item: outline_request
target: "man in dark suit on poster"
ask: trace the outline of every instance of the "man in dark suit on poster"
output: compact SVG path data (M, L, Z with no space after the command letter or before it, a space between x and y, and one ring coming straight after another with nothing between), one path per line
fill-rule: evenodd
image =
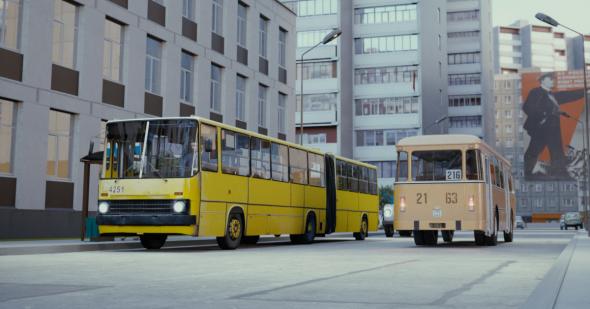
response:
M567 163L564 153L564 147L562 139L560 117L562 116L572 118L569 114L560 110L560 105L572 102L582 98L584 93L583 90L578 90L558 92L552 92L555 77L554 73L544 73L539 77L540 87L532 89L529 93L522 108L527 117L523 127L530 136L530 142L524 156L525 174L526 180L561 179L570 179L566 169ZM549 150L550 156L550 169L547 175L532 174L539 156L546 146Z

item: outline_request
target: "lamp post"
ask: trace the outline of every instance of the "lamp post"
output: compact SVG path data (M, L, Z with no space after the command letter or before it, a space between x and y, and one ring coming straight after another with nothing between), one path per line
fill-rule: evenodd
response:
M582 55L584 91L584 103L585 113L584 134L583 138L584 140L583 145L585 152L585 168L584 172L586 176L585 187L585 221L586 229L588 230L588 234L590 237L590 229L588 225L590 221L588 217L589 211L588 199L590 198L590 173L588 163L589 163L588 142L589 144L588 137L590 136L589 127L590 123L589 118L589 109L587 79L584 42L584 34L560 23L548 15L541 13L537 13L535 16L538 20L555 27L561 26L581 36L582 40Z
M448 119L449 117L448 115L444 115L444 116L438 119L427 127L425 128L423 128L423 135L425 131L429 129L435 125L437 125L444 121ZM441 133L442 135L442 132Z
M306 54L315 48L320 45L324 45L330 42L339 37L343 32L339 29L334 29L323 38L320 42L313 46L308 49L301 54L300 63L300 73L301 71L300 77L301 81L300 88L300 144L303 145L303 99L304 101L303 92L303 67L304 55Z

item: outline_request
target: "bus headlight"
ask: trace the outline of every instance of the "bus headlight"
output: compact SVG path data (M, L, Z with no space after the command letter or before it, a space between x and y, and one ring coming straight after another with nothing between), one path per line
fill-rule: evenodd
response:
M470 196L468 200L468 207L469 211L474 211L474 197L472 196Z
M98 206L98 210L100 214L104 214L108 213L109 209L109 203L105 201L101 201Z
M406 208L406 200L404 196L400 197L400 210L401 212L405 212Z
M186 203L183 201L175 201L173 205L173 211L176 213L181 213L185 211L186 207Z
M393 205L389 204L385 204L383 210L383 216L388 219L393 217Z

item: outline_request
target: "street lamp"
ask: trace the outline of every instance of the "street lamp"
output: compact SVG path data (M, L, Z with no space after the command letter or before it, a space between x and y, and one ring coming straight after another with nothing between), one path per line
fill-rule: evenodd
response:
M303 99L304 101L303 92L303 67L304 55L306 54L315 48L320 45L324 45L330 42L339 37L343 32L339 29L334 29L329 33L318 43L305 51L301 54L300 67L301 67L300 72L301 72L300 77L301 81L300 90L300 144L303 145Z
M432 127L432 126L437 125L444 121L445 119L446 121L449 117L448 115L444 115L444 116L438 119L427 127L425 128L423 128L423 133Z
M584 141L583 146L586 152L585 161L585 165L586 185L585 183L586 191L585 208L586 228L590 237L590 228L587 227L590 222L588 217L589 211L588 199L590 198L590 174L588 165L589 161L588 137L590 136L589 127L590 123L589 118L589 114L587 78L585 54L584 42L585 40L584 34L560 23L553 18L543 13L537 13L535 16L538 20L555 27L561 26L581 36L582 40L582 55L584 91L585 114L584 135L583 137Z

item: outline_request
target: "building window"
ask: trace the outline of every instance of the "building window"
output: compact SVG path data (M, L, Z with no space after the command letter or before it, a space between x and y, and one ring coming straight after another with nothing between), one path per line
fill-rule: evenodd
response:
M181 72L180 79L181 83L180 88L180 96L183 101L188 102L192 102L193 85L194 67L194 57L192 54L182 51L181 54Z
M184 17L190 20L194 20L194 0L183 0L182 15Z
M77 15L77 7L69 2L62 0L54 0L53 38L53 45L52 60L55 64L73 69L75 67L77 31L78 20Z
M480 16L480 14L479 10L472 10L470 11L448 12L447 15L447 21L455 22L462 21L475 21L479 20Z
M146 56L146 60L145 85L146 91L156 94L160 94L161 78L161 69L162 47L162 43L154 38L148 36L147 39Z
M355 9L354 16L354 20L355 24L373 24L394 23L415 21L417 16L417 4L409 4L407 5L400 5L386 6L362 8Z
M355 111L356 116L379 115L401 114L418 113L419 105L419 97L416 96L412 97L393 97L381 98L359 99L355 99Z
M397 161L369 161L371 162L366 162L366 163L374 165L377 167L377 177L380 178L395 178L397 169Z
M448 54L448 63L449 65L458 64L469 64L480 63L480 52L471 52L469 53L454 53Z
M302 75L304 80L312 79L337 78L337 61L326 61L324 62L305 62L302 68L301 64L298 64L297 73L297 79L300 79L301 69L303 70Z
M512 117L512 110L506 110L504 113L505 118L507 119L511 119Z
M66 179L70 177L70 154L72 118L71 114L54 110L49 110L49 126L47 156L47 168L46 175L52 178L57 178Z
M12 172L12 156L14 141L14 135L16 116L16 112L15 103L10 101L0 99L0 145L3 145L0 148L0 174L5 173L7 174Z
M261 127L266 127L266 113L267 97L267 93L268 87L267 87L263 85L259 84L258 89L258 125Z
M378 37L356 38L355 41L355 54L368 54L390 52L399 51L416 50L418 47L418 34L412 34L410 35L384 36Z
M120 24L109 19L105 19L105 25L103 71L103 76L107 79L118 82L122 82L122 73L121 69L122 67L123 45L123 26Z
M448 77L448 82L449 86L458 85L471 85L480 84L481 82L481 74L479 73L470 73L468 74L449 74Z
M212 63L211 68L211 74L210 97L210 108L214 111L221 112L221 108L222 82L222 67L219 66Z
M297 47L301 48L302 47L310 47L320 43L325 36L333 30L328 29L324 30L301 31L297 32ZM335 39L325 44L328 45L336 45L338 40L339 39Z
M355 69L354 74L355 80L355 84L374 84L397 83L407 83L415 81L417 77L418 66L415 65L411 66L393 66L387 67L365 68Z
M412 136L416 136L418 134L418 130L414 129L394 129L390 130L360 130L356 131L356 147L373 146L392 146L396 145L398 141L404 138Z
M337 0L294 0L296 1L289 0L282 2L300 17L308 16L336 14L338 6L337 4Z
M478 31L462 31L458 32L448 32L447 37L452 39L453 38L479 38L480 32Z
M266 59L267 57L267 47L268 41L267 43L268 27L268 20L264 16L260 16L259 21L259 56Z
M303 133L303 143L306 144L323 144L327 143L327 133L315 133L311 134L307 133ZM297 134L297 138L299 138L300 134Z
M238 120L245 121L246 117L245 115L246 105L246 85L247 79L241 75L237 75L236 82L236 117Z
M481 116L458 116L454 117L450 117L450 127L453 128L474 128L481 127L482 123Z
M20 22L21 0L4 0L0 2L0 47L11 49L19 49L19 36L20 28L19 30Z
M283 133L287 132L286 131L286 109L287 95L284 94L279 92L278 97L278 128L278 132Z
M479 95L457 95L455 96L449 96L448 103L449 101L449 107L454 107L475 106L480 106L481 104L481 96ZM498 118L498 116L495 117Z
M238 6L238 15L237 42L238 46L243 47L241 48L246 48L247 40L247 8L245 4L239 3Z
M316 94L304 95L303 102L303 108L304 112L321 111L325 111L336 110L337 98L337 93L324 93L322 94ZM300 105L301 97L299 94L297 97L297 111L300 111Z
M223 35L223 27L222 29L223 21L223 0L213 0L212 3L212 31L217 34L221 36Z
M287 31L281 28L279 30L279 66L283 68L286 68L286 41Z

